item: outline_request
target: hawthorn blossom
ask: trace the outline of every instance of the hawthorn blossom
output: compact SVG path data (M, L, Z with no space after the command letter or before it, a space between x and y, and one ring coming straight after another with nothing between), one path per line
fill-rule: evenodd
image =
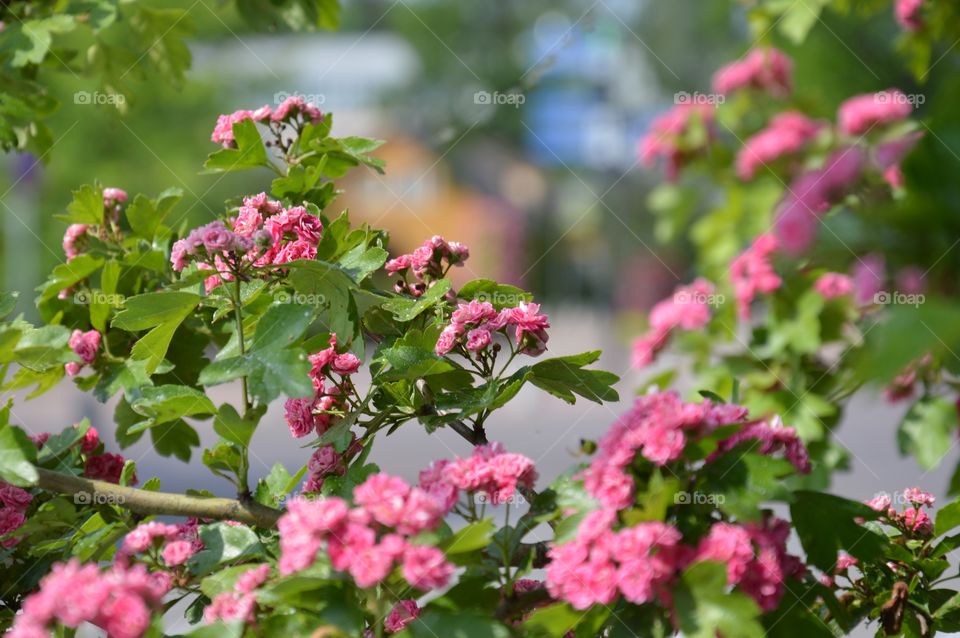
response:
M204 609L204 620L209 623L219 620L226 622L238 620L251 624L254 620L254 612L256 605L256 597L252 593L266 581L270 574L270 566L265 563L244 572L236 581L232 591L223 592L214 597L210 604Z
M738 314L741 319L749 319L750 304L758 294L768 294L778 289L783 281L775 272L771 260L772 254L777 250L778 246L777 238L771 234L763 234L756 238L750 247L733 260L730 267L730 276L738 308Z
M413 253L401 255L387 261L384 268L389 276L399 276L394 288L398 294L409 294L418 298L438 280L444 276L451 267L462 267L469 256L469 248L458 242L449 242L438 234L424 241ZM413 281L408 281L408 275L412 276Z
M854 298L857 304L862 305L874 304L877 293L881 292L886 278L886 262L882 255L874 253L858 257L852 273L852 279L854 290Z
M251 120L255 122L262 122L269 119L271 115L269 107L265 106L255 111L243 110L239 110L229 114L224 114L219 116L210 138L212 142L219 143L225 148L235 148L236 146L233 130L233 126L238 123L247 120Z
M894 13L896 20L902 28L908 31L917 31L923 28L924 24L921 14L924 3L924 0L895 0L894 9Z
M471 456L464 458L456 458L443 466L441 471L442 475L439 479L461 491L483 494L494 504L507 503L514 495L518 489L532 489L538 476L532 460L525 456L514 453L507 453L499 442L475 447Z
M397 602L384 621L384 628L386 632L392 634L402 631L406 626L419 617L421 610L414 599L405 599Z
M70 376L76 376L85 365L90 365L95 362L101 343L101 334L95 328L85 332L80 330L74 330L69 338L68 345L71 349L81 360L80 362L68 362L65 366L66 373Z
M706 460L710 462L745 441L756 441L755 445L751 446L750 450L765 455L772 455L779 451L783 451L784 456L796 469L800 473L805 474L811 472L811 466L806 448L794 429L783 425L778 416L769 421L756 421L745 425L734 435L719 442L716 451Z
M840 273L828 272L820 276L814 284L814 289L823 297L828 300L851 295L853 291L853 283L850 277Z
M86 477L118 484L120 480L125 462L123 455L104 452L103 454L88 457L85 464L83 473ZM137 484L135 475L131 478L130 485Z
M439 335L434 352L439 356L447 355L459 345L463 345L470 352L483 352L492 342L494 333L513 328L513 336L516 343L517 352L531 356L538 356L546 350L549 337L546 330L551 326L547 316L541 313L539 304L522 301L515 307L502 309L499 313L489 301L470 300L466 303L461 303L451 316L451 321Z
M90 226L86 224L80 224L78 223L69 225L63 237L62 247L68 263L73 259L81 254L81 242L86 236Z
M742 58L723 67L714 74L712 86L715 92L726 95L738 90L750 88L768 93L772 96L780 98L789 95L792 89L792 61L784 53L773 47L754 48Z
M765 129L746 140L736 159L737 173L741 180L747 181L753 178L760 167L768 165L785 156L796 154L808 145L821 129L821 125L801 113L794 111L788 111L776 115Z
M55 623L74 629L87 621L105 630L111 638L141 638L149 628L153 613L162 611L163 600L171 585L170 579L150 574L144 565L125 566L120 563L101 573L96 564L81 564L74 558L68 562L55 564L50 572L40 582L39 589L23 601L22 612L14 618L14 624L8 636L23 638L52 635L50 630Z
M710 302L715 299L715 288L712 283L700 277L690 284L676 288L672 296L657 303L652 309L649 315L650 330L633 342L632 365L637 368L645 367L653 362L658 352L664 348L673 332L677 330L689 331L702 329L709 323L711 316Z
M24 513L21 509L7 506L0 508L0 538L11 534L23 526L26 521L26 517ZM18 545L21 539L18 537L10 537L0 542L0 546L8 548Z
M639 141L638 156L645 166L652 167L661 159L665 163L666 176L669 181L675 181L683 164L703 151L708 140L712 138L715 109L713 105L694 103L683 103L675 106L669 111L655 119L645 136ZM706 129L706 141L692 145L686 140L698 124Z
M892 89L884 91L859 95L849 98L840 105L838 112L838 126L844 134L852 136L864 135L875 127L890 124L905 119L910 116L913 108L906 95L896 89Z

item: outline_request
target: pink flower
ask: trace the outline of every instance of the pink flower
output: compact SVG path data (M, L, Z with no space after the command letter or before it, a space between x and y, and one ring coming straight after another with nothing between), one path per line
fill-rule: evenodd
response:
M921 10L925 0L896 0L894 10L896 19L902 28L908 31L917 31L923 28L924 24L921 14Z
M101 344L101 334L95 329L84 332L80 330L74 330L68 342L69 346L77 356L81 359L82 363L88 365L92 364L95 360Z
M706 461L711 462L745 441L754 441L758 442L750 449L764 455L772 455L779 451L783 451L785 457L796 469L800 473L805 474L811 472L811 466L806 448L794 429L783 425L778 416L770 421L757 421L747 424L738 432L732 436L719 442L716 450Z
M121 454L104 453L96 456L89 456L85 464L84 473L86 477L118 484L121 476L125 461ZM135 483L137 479L133 478L131 484Z
M838 122L840 130L847 135L856 136L865 134L876 126L888 124L902 120L910 116L913 108L906 95L895 89L874 93L855 96L842 103L838 112Z
M459 304L457 309L451 314L451 324L461 325L465 328L467 326L476 326L488 321L492 321L498 319L498 313L490 302L482 301L472 300L465 304Z
M231 114L225 114L219 116L211 136L211 142L219 143L226 148L236 148L235 140L233 132L233 125L245 120L262 121L264 119L262 109L259 109L255 114L248 110L238 110Z
M853 281L847 276L839 273L829 272L820 276L815 283L814 287L817 292L826 299L831 299L851 295L853 291Z
M317 250L315 244L299 239L290 242L283 246L276 255L273 260L273 265L280 265L298 260L311 260L315 258L317 254Z
M904 529L914 534L922 536L929 536L933 534L934 528L933 521L926 512L915 507L906 509L900 516L898 522Z
M650 331L636 340L633 345L633 366L639 368L645 367L654 361L657 353L665 347L670 336L675 329L694 330L704 328L711 318L710 302L715 292L713 284L699 277L691 285L678 287L672 296L657 303L652 309L649 316Z
M879 493L867 502L866 505L878 512L885 513L890 509L891 503L891 498L889 494L883 493Z
M253 623L256 600L254 594L241 594L234 592L226 592L216 596L204 610L204 620L209 623L219 620L227 622L232 621L241 621L245 623Z
M284 404L284 415L290 431L294 438L301 438L315 431L317 426L316 415L313 414L314 399L309 398L288 398Z
M299 114L303 115L304 119L312 123L317 123L322 117L322 113L318 107L311 103L306 102L301 96L294 95L288 97L276 108L271 117L272 121L277 122L285 121Z
M447 561L442 551L434 547L410 545L403 554L402 570L403 576L411 586L423 590L427 590L445 587L454 571L454 566Z
M401 631L411 622L419 617L421 611L414 599L407 599L398 601L386 618L384 622L384 629L389 633L396 633Z
M311 456L308 462L308 469L312 476L323 477L330 475L341 475L347 470L342 455L336 451L336 447L332 444L328 444L318 448Z
M494 505L506 502L513 496L518 487L531 490L537 477L533 461L523 455L504 452L497 443L486 446L478 446L470 457L456 459L442 467L443 480L460 490L485 493Z
M18 509L10 507L0 508L0 537L5 536L14 532L18 529L23 526L26 520L23 512ZM14 537L3 540L0 544L6 548L12 547L16 545L20 542L19 538Z
M905 489L904 492L904 498L915 506L921 506L932 507L936 501L935 497L931 494L922 490L917 487Z
M128 200L128 194L124 189L108 187L103 189L103 193L104 206L107 207L117 204L124 203Z
M165 563L170 567L180 565L187 561L196 551L192 543L186 540L176 540L165 544L162 554Z
M263 222L263 217L257 208L245 206L240 208L238 215L233 224L233 232L244 237L253 237L254 233L259 230Z
M468 332L466 346L469 351L473 352L477 352L481 351L487 347L492 343L492 339L490 330L483 328L476 328Z
M884 258L877 254L869 254L858 258L853 270L852 279L854 290L854 298L857 304L866 305L874 303L876 294L881 292L886 276L886 264Z
M711 528L707 536L700 541L695 560L700 561L711 560L725 564L727 569L727 579L729 584L734 584L740 581L754 559L754 552L750 536L746 529L740 526L727 523L716 523Z
M705 143L694 148L684 140L692 131L695 125L701 125L707 129L707 138L712 137L712 129L715 112L713 105L684 103L674 106L671 110L655 119L646 135L640 140L638 150L639 157L645 166L652 167L660 159L664 160L666 167L666 176L669 181L675 181L683 164L703 150Z
M404 272L410 268L412 264L412 260L410 255L402 255L386 262L385 267L386 272L391 275Z
M62 244L63 249L68 262L77 256L81 253L80 242L86 236L87 232L90 227L86 224L71 224L65 232Z
M444 478L444 470L451 463L443 458L432 462L429 467L419 473L419 487L436 500L444 511L448 511L453 508L457 501L459 492L458 488Z
M758 293L769 294L779 288L782 282L781 278L775 273L771 261L771 257L778 247L777 237L771 234L764 234L757 237L749 248L732 261L730 268L730 276L738 306L738 313L741 319L749 319L750 304Z
M338 498L328 498L321 500L294 499L289 505L287 511L278 521L281 555L278 567L281 575L288 575L309 567L313 562L327 534L341 529L342 524L346 521L349 509L345 502Z
M837 573L846 571L851 567L858 565L859 560L845 553L841 553L838 557L835 566L835 570Z
M354 490L354 499L357 504L364 507L376 521L385 526L391 527L396 525L401 519L405 505L406 499L410 491L410 486L400 478L378 473L370 476Z
M444 329L439 336L435 348L435 353L439 356L444 356L454 349L460 336L455 325L451 324Z
M128 533L125 537L122 546L122 551L127 554L135 554L145 552L153 543L155 539L173 540L179 535L179 527L155 521L151 521L146 523L142 523Z
M331 364L331 370L339 375L346 376L354 373L361 367L361 362L357 356L352 353L344 353L336 356Z
M237 580L235 586L235 591L246 594L254 591L267 580L270 575L271 569L269 564L263 564L244 572Z
M539 313L540 308L539 304L522 302L517 307L503 310L498 320L505 325L515 327L515 337L518 347L518 352L532 356L538 356L545 351L548 338L546 331L550 326L547 316Z
M206 225L200 228L200 238L207 252L212 255L216 253L226 251L232 249L235 243L235 235L224 226L223 222L217 220Z
M789 57L777 49L771 47L753 49L741 59L727 65L716 72L713 78L713 90L725 95L741 89L749 88L766 92L775 97L786 97L791 91L792 62Z
M24 511L28 508L33 498L30 492L15 486L0 481L0 503L7 507L15 510Z
M98 432L94 427L90 426L80 441L80 449L83 454L91 454L100 446L100 440Z
M737 156L736 163L738 176L745 181L752 179L760 167L770 164L784 156L798 153L814 138L821 128L818 123L795 111L788 111L777 115L772 119L768 127L747 140Z

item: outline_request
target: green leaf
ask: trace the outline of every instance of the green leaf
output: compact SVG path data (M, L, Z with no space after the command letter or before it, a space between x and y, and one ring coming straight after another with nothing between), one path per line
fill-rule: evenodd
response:
M619 395L611 386L620 380L618 376L602 370L588 370L583 367L599 359L600 351L593 351L580 354L549 359L537 363L530 367L529 379L531 383L570 403L575 403L577 395L597 403L605 401L619 401Z
M263 557L267 554L256 533L246 525L229 525L225 523L220 522L201 526L199 535L206 548L192 556L188 561L188 567L193 574L204 575L213 571L216 567L225 563L254 558Z
M310 364L302 350L288 349L281 350L259 350L250 352L245 355L212 362L200 372L199 382L205 386L216 385L247 376L250 393L258 402L265 405L284 393L287 397L299 397L310 396L315 392L309 376Z
M445 279L438 281L419 298L397 297L384 302L382 307L392 313L397 321L404 322L410 321L431 307L442 301L452 286L452 281Z
M904 418L898 431L898 440L901 452L913 455L923 468L929 470L935 468L950 451L957 431L957 411L953 402L943 397L925 397L914 404Z
M488 546L493 539L494 525L492 518L486 518L479 521L469 524L441 543L440 548L449 556L467 553L482 549Z
M242 636L245 626L244 622L236 621L229 622L217 621L211 624L205 625L195 629L181 638L239 638Z
M292 303L282 303L269 306L259 321L249 350L254 351L280 349L289 346L299 339L311 324L314 317L314 306Z
M38 477L34 466L37 456L37 451L34 444L20 428L4 423L0 428L0 479L8 483L23 487L28 487L36 484ZM3 411L9 411L10 404L9 402Z
M289 492L292 487L288 488L292 478L288 471L283 464L278 462L272 468L268 476L259 480L254 495L256 501L267 506L276 507Z
M342 266L352 279L359 283L378 270L383 266L389 255L387 251L382 248L375 246L367 248L362 244L357 246L342 257L340 262Z
M166 217L183 196L182 189L172 188L162 192L157 199L151 199L139 193L125 211L125 215L133 231L139 236L152 242L156 236L158 230Z
M191 314L202 299L199 295L182 291L150 293L134 296L125 300L125 309L116 315L111 323L113 327L131 332L154 328L138 340L131 351L131 358L135 360L146 360L146 374L153 374L165 357L171 341L180 324Z
M431 608L425 611L422 615L407 626L407 630L412 638L436 638L440 636L444 638L509 638L512 634L505 626L491 619L488 615L470 610L449 611Z
M224 148L209 155L204 165L205 172L209 173L234 171L266 166L269 160L260 134L255 123L251 120L247 119L233 125L233 130L236 148Z
M954 501L939 509L936 515L935 530L935 535L939 536L960 526L960 501Z
M82 254L66 263L60 264L53 269L46 282L39 287L40 293L40 301L48 300L57 296L61 291L72 287L83 280L89 277L103 265L105 260L99 257L95 257L89 254Z
M215 432L228 441L234 442L244 448L248 446L258 424L262 413L256 411L246 419L240 416L233 406L225 403L221 405L214 419L213 426Z
M239 477L243 467L243 461L240 450L235 444L226 442L220 442L212 448L203 450L202 459L203 464L218 474L225 472L232 474Z
M135 412L148 418L148 427L177 420L186 416L209 415L217 412L216 408L213 403L203 392L188 386L168 384L154 387L150 386L143 388L141 397L132 402L131 407Z
M885 537L858 523L854 519L875 520L879 514L866 505L829 494L803 490L794 492L794 501L791 505L791 517L802 545L807 554L808 562L826 572L831 572L839 551L843 550L865 562L870 562L881 558L889 541Z
M200 446L200 440L196 431L181 419L171 422L158 424L150 428L151 439L156 452L162 456L173 456L185 462L191 460L192 448Z
M728 592L726 568L723 564L712 562L703 562L693 565L684 572L673 594L680 628L685 638L715 638L718 634L743 638L764 638L765 632L758 620L760 612L755 602L748 596L740 592Z
M15 68L23 67L29 64L37 65L41 64L49 51L53 40L52 35L69 32L75 28L76 22L72 16L61 14L45 18L20 22L7 27L11 32L3 41L2 51L13 51L10 63Z

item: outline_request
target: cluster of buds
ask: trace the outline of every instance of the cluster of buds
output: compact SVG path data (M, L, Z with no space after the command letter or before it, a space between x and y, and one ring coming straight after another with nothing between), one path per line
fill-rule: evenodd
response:
M880 520L897 528L909 537L928 537L932 535L934 530L933 521L923 509L932 507L935 501L935 497L919 488L910 488L903 491L903 497L909 505L900 513L892 505L892 500L889 494L881 493L865 503L872 509L882 514Z
M469 248L458 242L448 242L439 236L433 236L411 253L402 255L388 261L384 268L389 275L395 275L399 277L393 289L399 294L409 294L415 297L419 297L438 280L443 278L452 266L462 266L469 257Z

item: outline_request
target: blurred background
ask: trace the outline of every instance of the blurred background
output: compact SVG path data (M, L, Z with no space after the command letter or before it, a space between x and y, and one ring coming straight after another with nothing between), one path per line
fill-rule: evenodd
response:
M217 149L208 139L218 114L278 102L295 93L334 113L334 134L376 137L389 141L375 154L387 162L386 176L360 170L346 179L334 209L349 208L352 220L390 229L394 253L406 252L434 233L470 245L472 257L458 277L499 279L532 291L552 320L550 351L560 355L601 347L601 366L624 377L617 389L628 402L643 376L630 373L628 348L645 310L691 276L691 251L679 229L659 220L645 202L662 175L638 165L635 143L654 117L673 105L676 91L707 91L712 71L749 49L750 37L744 13L735 3L694 0L491 0L482 3L421 0L360 0L345 3L342 28L336 33L253 34L231 7L200 0L181 3L199 31L191 46L194 63L183 88L145 83L136 90L137 100L116 105L77 92L91 89L64 73L56 87L65 106L50 120L55 140L51 161L26 155L1 156L0 198L14 214L3 214L1 276L6 290L31 291L62 258L60 242L65 225L56 219L80 184L94 182L154 195L173 185L186 194L176 212L193 225L212 220L228 197L268 190L270 173L205 175L198 172L206 155ZM888 45L896 30L890 15L844 19L830 14L814 27L795 68L796 85L806 85L810 112L828 117L849 94L898 86L907 91L914 81ZM834 491L859 500L916 483L942 495L958 453L944 460L937 472L925 473L895 451L895 428L906 408L892 408L868 393L854 403L835 437L851 451L852 472L837 478ZM544 484L573 462L581 438L598 437L615 419L624 406L570 405L528 388L490 423L490 437L537 460ZM34 432L59 429L86 416L111 443L112 409L65 384L38 401L15 405L16 422ZM468 453L464 443L448 433L430 437L412 422L376 446L372 458L386 470L412 478L430 459ZM252 444L254 474L264 474L278 460L295 472L309 455L288 435L279 404L266 417ZM216 484L196 457L189 465L155 456L141 443L125 453L138 462L140 479L158 475L167 491L199 486L228 495L229 484ZM213 388L216 402L236 397L236 387ZM33 319L31 294L25 293L18 308ZM942 161L953 172L959 160L952 150ZM200 424L205 445L215 438L208 424ZM753 210L733 211L748 220ZM947 64L937 74L956 72Z

